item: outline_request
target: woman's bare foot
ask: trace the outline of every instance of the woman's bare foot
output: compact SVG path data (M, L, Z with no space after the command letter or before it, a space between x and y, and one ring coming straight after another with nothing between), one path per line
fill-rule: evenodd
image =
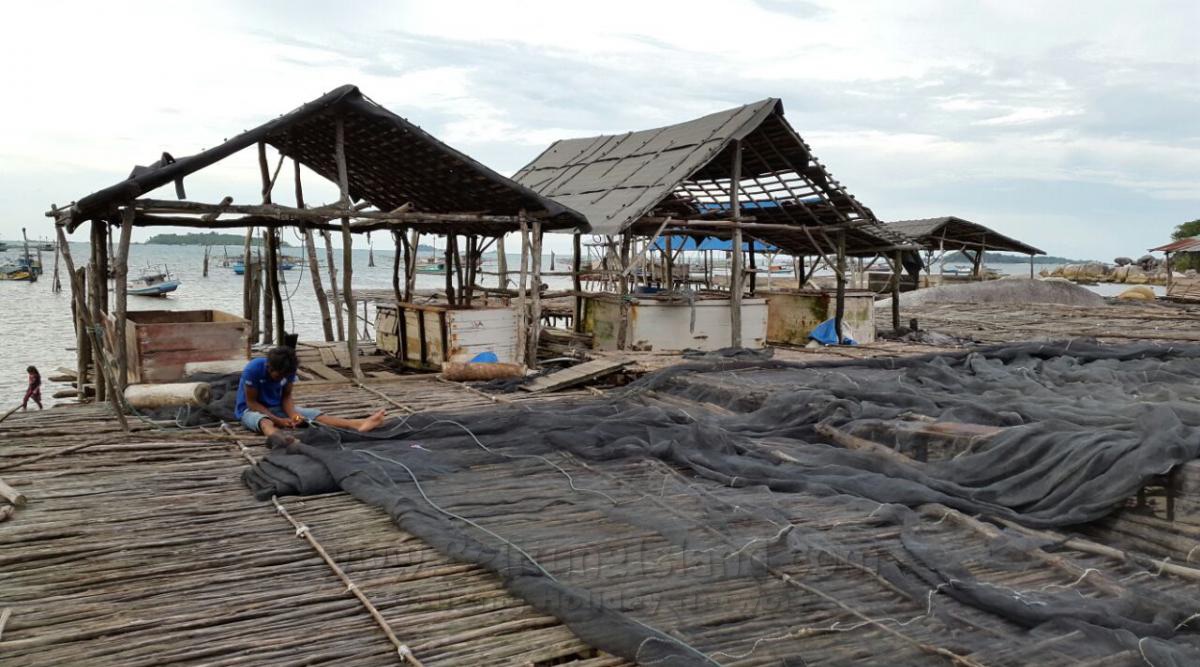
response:
M384 409L380 409L362 421L362 423L356 428L360 432L369 432L379 427L384 421L386 417L386 412Z

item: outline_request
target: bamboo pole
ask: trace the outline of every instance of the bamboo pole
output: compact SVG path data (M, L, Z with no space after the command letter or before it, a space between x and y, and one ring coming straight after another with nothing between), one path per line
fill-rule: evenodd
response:
M742 346L742 231L742 227L738 224L734 226L731 251L730 290L731 346L737 348ZM735 141L730 190L730 203L731 219L736 223L740 222L739 183L741 178L742 158L742 145L740 141Z
M55 249L53 275L52 282L52 291L55 293L60 293L62 289L59 270L59 263L60 251L57 245L57 240L55 243Z
M363 375L358 357L357 313L353 296L352 281L353 270L352 253L352 238L349 214L351 210L348 169L345 150L344 131L344 119L339 116L336 121L335 132L335 157L337 165L340 195L346 214L342 219L342 229L344 276L343 290L347 312L347 348L350 359L352 375L356 380L363 380Z
M453 264L451 252L451 244L452 234L446 234L446 244L443 253L444 267L444 286L447 302L452 307L455 303L453 283Z

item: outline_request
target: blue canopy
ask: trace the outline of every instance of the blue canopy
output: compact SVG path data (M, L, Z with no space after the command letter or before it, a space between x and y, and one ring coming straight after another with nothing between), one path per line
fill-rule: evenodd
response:
M688 236L681 237L670 237L672 251L681 249L686 251L707 250L730 251L734 245L731 240L707 237L698 242L694 237ZM777 252L777 248L761 242L754 242L754 252ZM661 251L666 249L668 237L663 236L655 240L655 248ZM745 242L742 249L748 252L750 248L750 242Z

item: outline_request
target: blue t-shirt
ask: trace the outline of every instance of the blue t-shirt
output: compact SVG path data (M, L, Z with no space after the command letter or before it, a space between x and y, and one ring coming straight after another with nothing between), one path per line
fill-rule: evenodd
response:
M287 385L296 381L296 377L294 373L288 377L277 381L271 379L268 369L267 359L263 357L252 360L245 366L240 379L238 387L235 410L235 415L239 420L247 409L246 393L245 389L248 385L256 388L258 402L268 408L281 408L284 390Z

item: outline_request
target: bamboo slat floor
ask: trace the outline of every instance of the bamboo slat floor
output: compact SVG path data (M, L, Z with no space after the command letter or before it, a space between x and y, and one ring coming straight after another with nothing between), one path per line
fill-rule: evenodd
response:
M317 555L267 503L255 501L239 480L245 462L229 439L196 432L158 431L143 423L132 436L123 436L103 406L73 406L13 417L0 428L0 477L25 492L30 501L0 527L0 607L12 612L0 636L0 662L6 665L117 664L122 665L198 664L219 665L310 664L367 665L398 664L395 649ZM306 524L424 664L566 664L591 667L625 664L591 650L560 624L506 593L497 580L476 567L455 563L401 533L386 515L343 494L282 501L291 514ZM428 378L373 386L394 401L415 410L453 405L466 409L491 404L489 399ZM302 389L303 402L345 415L363 414L379 406L402 412L379 395L350 386L323 385ZM36 461L30 457L63 453Z

